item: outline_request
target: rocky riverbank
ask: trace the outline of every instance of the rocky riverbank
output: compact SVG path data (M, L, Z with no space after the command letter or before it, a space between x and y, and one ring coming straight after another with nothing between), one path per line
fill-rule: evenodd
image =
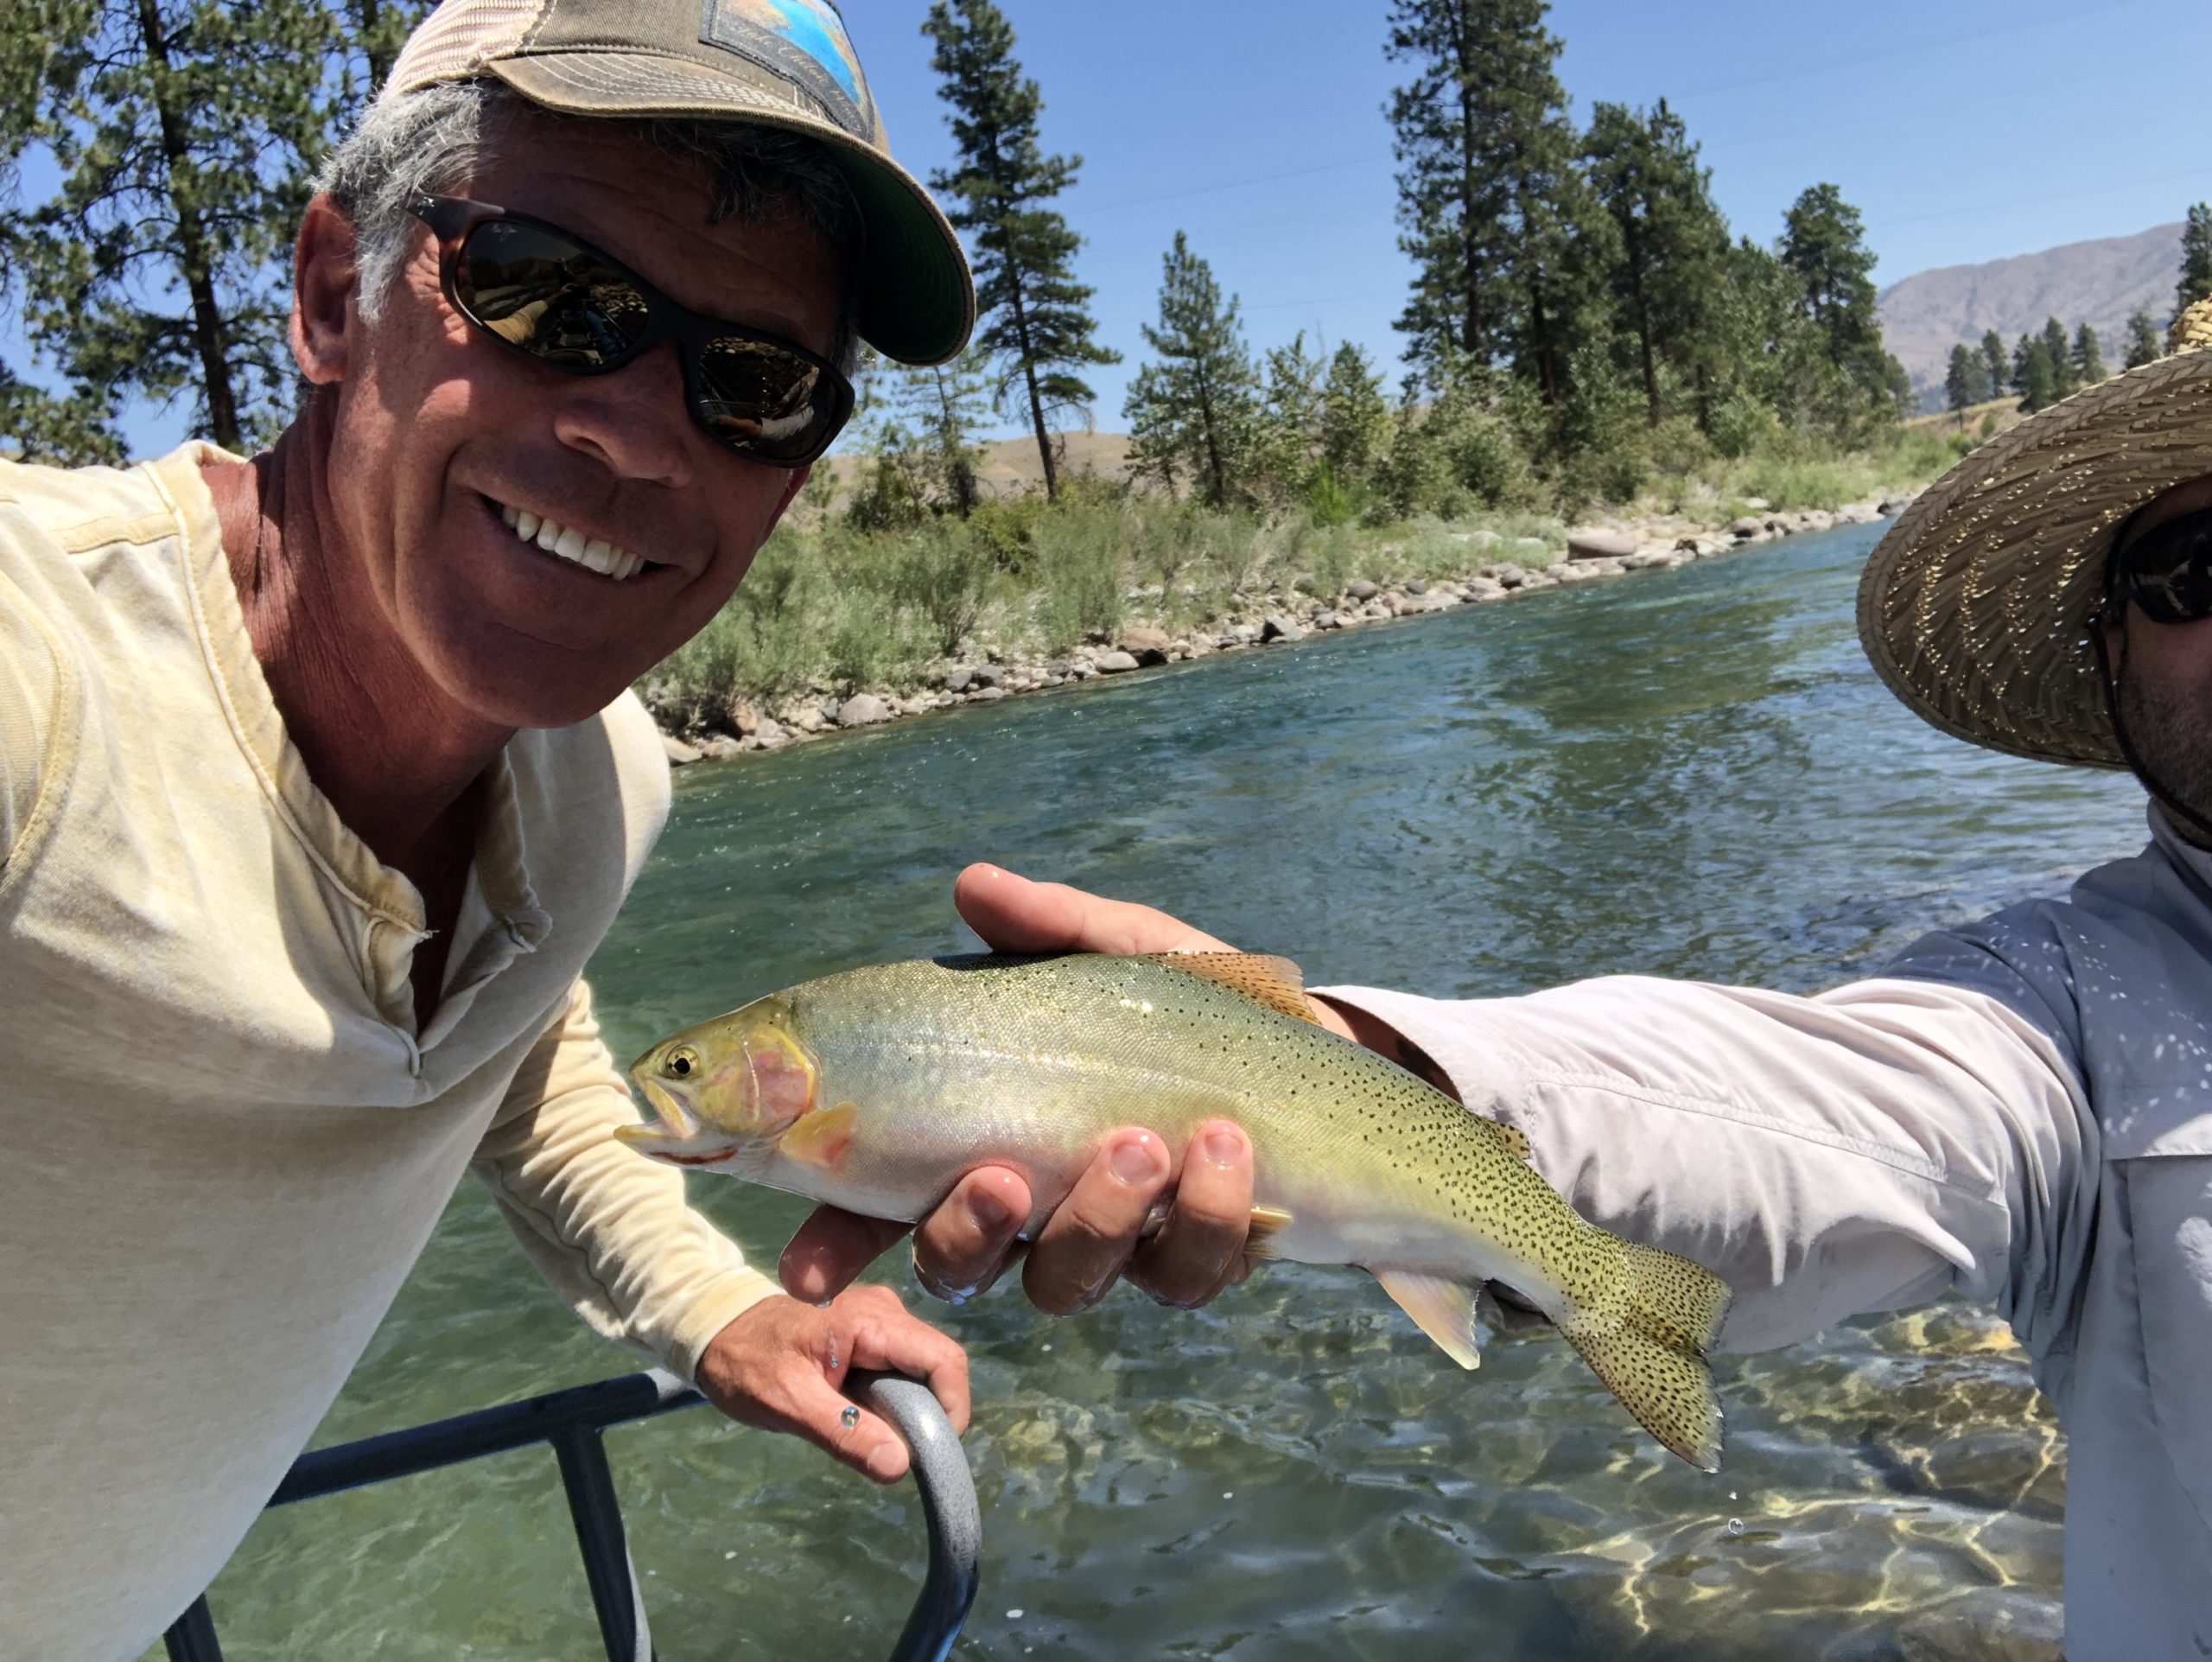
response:
M1836 510L1770 511L1758 502L1725 526L1669 515L1596 522L1568 529L1563 549L1535 538L1504 539L1487 532L1465 532L1470 569L1456 579L1353 580L1332 596L1291 590L1263 595L1194 627L1173 630L1142 622L1057 657L1035 657L978 643L972 653L944 663L935 685L918 690L861 689L840 696L824 688L760 704L734 702L716 730L663 735L672 766L728 759L969 704L982 703L1224 653L1294 643L1317 633L1364 627L1469 605L1495 603L1550 588L1675 566L1801 533L1884 519L1900 510L1913 492L1847 505Z

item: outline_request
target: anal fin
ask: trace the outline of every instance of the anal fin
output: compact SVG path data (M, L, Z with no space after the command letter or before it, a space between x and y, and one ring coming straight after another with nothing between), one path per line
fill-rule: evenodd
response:
M1472 1369L1479 1366L1479 1353L1476 1338L1475 1308L1479 1285L1408 1270L1376 1268L1370 1270L1385 1291L1424 1333L1463 1368Z

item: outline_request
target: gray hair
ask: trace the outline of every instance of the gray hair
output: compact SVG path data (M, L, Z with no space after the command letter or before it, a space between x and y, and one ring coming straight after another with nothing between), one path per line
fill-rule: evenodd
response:
M519 118L559 121L607 118L565 116L531 103L500 84L480 80L432 86L369 104L351 132L327 155L312 187L332 196L353 226L357 253L357 309L366 322L378 316L404 260L411 221L408 206L420 194L448 191L468 180L496 143L499 124ZM709 223L734 218L745 225L791 218L820 236L842 271L830 360L850 375L858 360L858 282L863 241L862 219L850 185L823 145L805 135L766 126L680 118L615 118L620 125L676 161L703 163L714 177Z

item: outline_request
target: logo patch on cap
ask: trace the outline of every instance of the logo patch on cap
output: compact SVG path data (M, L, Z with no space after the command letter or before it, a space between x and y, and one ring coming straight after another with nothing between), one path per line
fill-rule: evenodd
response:
M858 60L838 12L830 0L704 0L700 40L742 56L798 86L820 103L836 124L867 143L879 143L873 105Z

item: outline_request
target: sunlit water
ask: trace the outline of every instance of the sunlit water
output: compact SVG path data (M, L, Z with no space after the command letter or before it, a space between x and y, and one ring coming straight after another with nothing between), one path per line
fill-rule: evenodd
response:
M670 831L591 973L618 1057L668 1029L804 977L870 960L969 947L949 908L950 876L976 856L1150 901L1242 943L1294 956L1313 977L1482 997L1622 970L1813 990L1872 969L1924 927L2044 891L2142 841L2139 793L2124 780L2001 760L1944 740L1891 703L1858 654L1850 622L1854 581L1873 532L1855 528L1708 563L988 706L679 776ZM1709 1479L1657 1450L1557 1340L1498 1338L1464 1377L1360 1273L1277 1265L1199 1315L1166 1313L1125 1290L1077 1321L1039 1317L1010 1289L938 1318L970 1348L978 1405L969 1443L986 1519L984 1587L961 1657L1331 1659L2053 1657L2057 1586L2063 1451L2010 1340L1986 1314L1961 1304L1849 1326L1792 1352L1719 1363L1731 1436L1725 1472ZM212 1591L232 1658L581 1659L601 1654L550 1455L540 1449L268 1515ZM866 1658L886 1651L910 1598L921 1537L910 1487L882 1493L807 1449L689 1411L609 1437L663 1658ZM318 1440L338 1441L627 1368L538 1286L483 1194L461 1192ZM702 1177L697 1199L766 1262L802 1213L798 1202Z

